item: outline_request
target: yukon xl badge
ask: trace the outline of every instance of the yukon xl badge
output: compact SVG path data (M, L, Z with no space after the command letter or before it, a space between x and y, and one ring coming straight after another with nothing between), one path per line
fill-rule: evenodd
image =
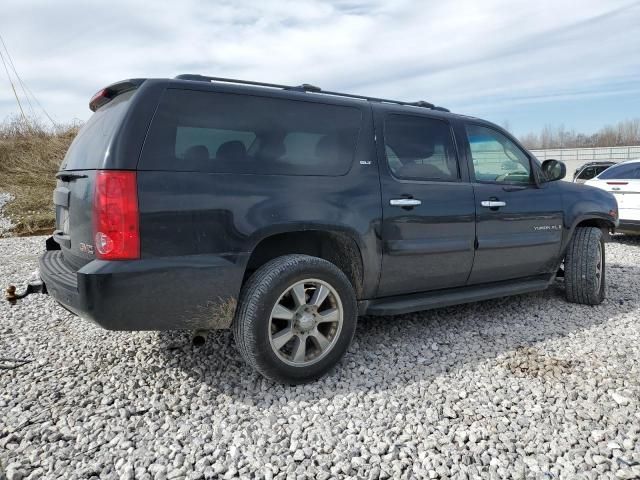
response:
M536 231L549 230L561 230L562 226L563 225L544 225L540 226L533 226L533 229Z
M79 245L79 247L80 251L88 254L93 255L94 253L94 248L92 245L81 242Z

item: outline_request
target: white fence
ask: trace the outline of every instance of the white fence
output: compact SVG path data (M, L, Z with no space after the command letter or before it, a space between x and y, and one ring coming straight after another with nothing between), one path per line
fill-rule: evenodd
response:
M567 180L571 180L574 171L585 163L595 161L610 161L619 162L631 159L636 159L640 158L640 146L623 146L619 147L572 148L558 149L530 150L541 162L547 159L554 159L562 161L567 164Z
M640 146L623 146L619 147L606 147L584 148L551 149L539 150L530 150L540 161L552 158L557 160L566 161L580 161L585 162L603 160L610 160L618 162L630 159L640 158Z

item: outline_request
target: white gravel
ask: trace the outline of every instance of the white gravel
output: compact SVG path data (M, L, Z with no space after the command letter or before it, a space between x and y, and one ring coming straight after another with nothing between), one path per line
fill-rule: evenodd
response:
M608 300L598 308L565 303L561 283L550 291L393 318L365 318L360 322L353 346L342 363L328 377L308 386L288 387L267 382L242 363L229 332L211 333L206 347L191 347L187 333L110 333L72 316L44 295L35 295L12 307L3 301L0 312L0 440L0 461L9 479L72 478L128 479L239 478L612 478L640 478L640 240L623 237L608 245ZM33 271L44 237L23 239L0 239L0 285L18 282ZM32 360L23 366L11 359Z

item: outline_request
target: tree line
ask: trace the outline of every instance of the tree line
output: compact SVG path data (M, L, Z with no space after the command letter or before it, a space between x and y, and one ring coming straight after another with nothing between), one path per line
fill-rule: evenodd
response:
M640 145L640 118L619 121L617 124L604 126L595 133L591 134L578 133L574 130L565 129L564 125L556 126L546 125L540 133L530 133L520 136L520 141L529 149L573 148L596 147L608 147ZM508 129L508 121L504 125Z

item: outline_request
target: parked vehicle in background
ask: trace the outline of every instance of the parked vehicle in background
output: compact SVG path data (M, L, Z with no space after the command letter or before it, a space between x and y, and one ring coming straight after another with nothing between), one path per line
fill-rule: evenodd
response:
M586 182L586 185L597 187L609 192L615 196L618 204L620 224L617 230L624 233L631 233L640 234L640 159L636 159L623 162L609 168L595 178Z
M578 168L574 173L573 178L573 182L578 183L583 183L595 177L616 163L612 161L598 161L587 163Z
M455 114L424 101L412 103L324 91L310 85L286 86L183 74L175 79L133 79L103 88L89 103L95 113L76 137L62 164L54 194L58 225L39 264L48 293L69 309L112 330L148 330L232 328L238 349L249 365L270 379L296 384L318 378L339 361L350 345L358 315L392 315L546 289L562 271L568 301L596 306L605 298L605 238L617 225L616 201L609 192L559 181L566 175L566 165L553 159L540 163L505 130L487 121Z

